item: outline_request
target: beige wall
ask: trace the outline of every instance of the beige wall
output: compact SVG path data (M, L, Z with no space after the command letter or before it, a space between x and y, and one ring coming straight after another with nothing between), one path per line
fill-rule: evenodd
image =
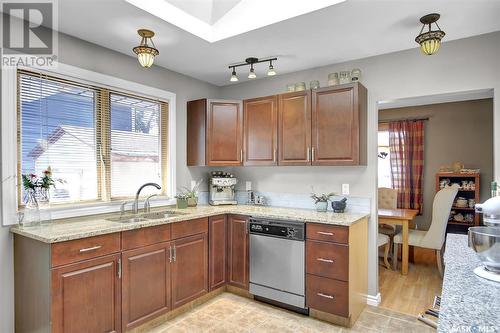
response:
M423 184L424 196L423 216L419 216L415 219L419 229L427 230L431 222L432 204L435 192L435 175L441 165L449 165L456 161L461 161L467 168L481 168L481 202L489 197L489 185L493 179L493 99L487 99L479 100L390 109L379 111L379 121L421 117L430 117L425 123L424 154L424 180Z

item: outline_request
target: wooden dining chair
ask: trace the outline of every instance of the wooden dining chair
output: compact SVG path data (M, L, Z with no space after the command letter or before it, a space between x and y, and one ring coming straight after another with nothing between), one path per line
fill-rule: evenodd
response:
M383 259L384 257L384 263L387 269L391 269L388 259L390 251L390 240L389 236L386 235L381 233L378 233L377 243L378 247L379 248L383 246L384 246L384 254Z
M410 229L409 232L408 242L410 246L425 248L435 250L436 254L437 264L440 275L443 277L443 267L442 250L445 240L447 223L449 219L450 211L458 191L459 186L455 184L454 185L445 187L436 193L433 203L432 215L432 219L430 227L427 231ZM397 258L398 254L399 244L402 244L402 237L401 233L394 236L394 249L393 258ZM393 268L397 270L397 260L393 260Z

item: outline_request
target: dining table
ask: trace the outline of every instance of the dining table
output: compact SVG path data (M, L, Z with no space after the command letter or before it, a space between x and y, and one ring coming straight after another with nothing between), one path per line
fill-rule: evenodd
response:
M378 221L379 225L381 224L392 225L398 225L402 226L402 265L401 272L404 276L408 274L409 250L409 226L411 222L419 212L418 210L414 209L378 209ZM393 260L397 260L397 258L393 258Z

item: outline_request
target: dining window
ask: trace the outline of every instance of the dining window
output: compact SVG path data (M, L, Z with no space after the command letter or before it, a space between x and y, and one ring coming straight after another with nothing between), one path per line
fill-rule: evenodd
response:
M387 124L379 124L378 137L378 187L392 188L390 157L389 132Z
M50 189L50 203L55 204L75 204L87 202L103 202L132 197L140 184L150 181L160 183L165 194L167 174L168 132L168 106L167 102L129 94L103 87L92 85L34 72L18 70L18 97L17 101L18 117L18 179L22 179L21 175L40 175L50 166L56 187ZM26 194L20 181L18 188L18 205L23 206L26 201Z

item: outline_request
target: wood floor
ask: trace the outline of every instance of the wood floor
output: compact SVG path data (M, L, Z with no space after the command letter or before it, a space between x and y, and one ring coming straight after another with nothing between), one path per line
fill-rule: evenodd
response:
M410 263L408 275L404 276L398 271L389 270L382 266L379 266L379 285L381 296L381 307L402 313L414 315L424 311L431 306L435 295L440 295L442 288L442 280L439 275L438 270L433 258L429 258L428 254L425 255L425 259L419 259L416 253L415 259L415 263ZM399 269L401 263L399 261Z

